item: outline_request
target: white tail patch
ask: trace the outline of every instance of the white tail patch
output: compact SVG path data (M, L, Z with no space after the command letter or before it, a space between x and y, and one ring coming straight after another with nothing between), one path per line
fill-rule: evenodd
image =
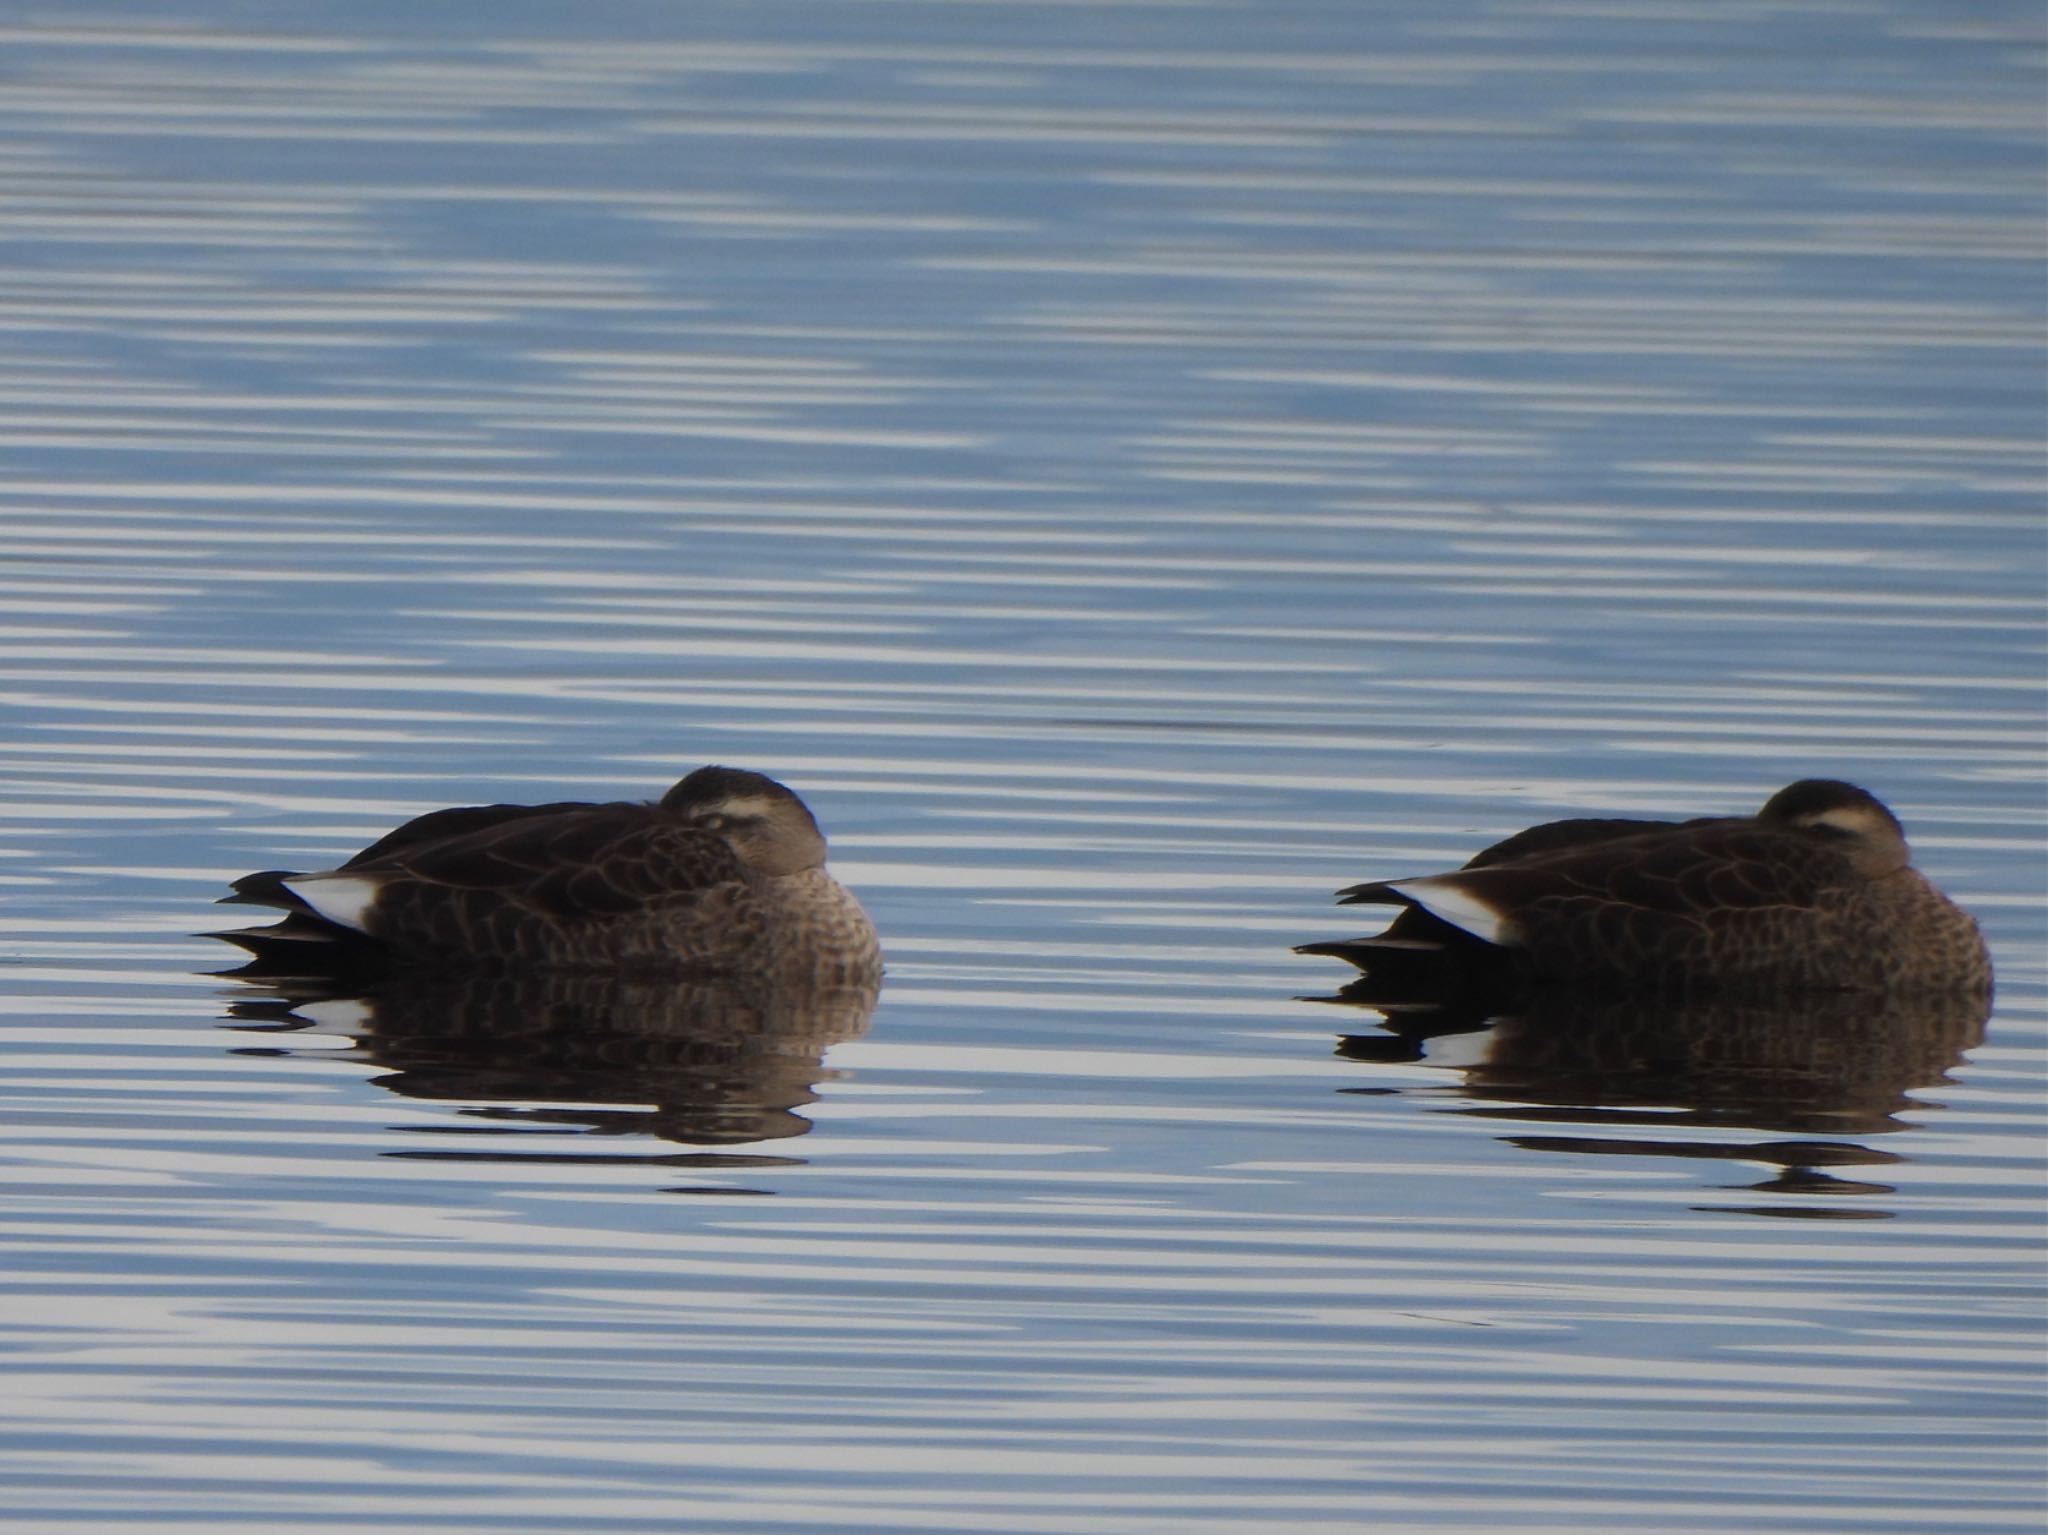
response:
M1423 1044L1423 1059L1431 1066L1470 1070L1490 1065L1500 1037L1494 1029L1488 1028L1479 1031L1431 1037Z
M338 926L366 933L365 917L376 901L382 887L376 879L342 874L329 874L297 877L282 882L285 887L300 898L320 917Z
M370 1007L359 999L334 999L325 1001L295 1003L292 1010L323 1032L345 1035L356 1035L366 1031L372 1016Z
M1455 876L1443 877L1432 876L1389 883L1389 887L1435 917L1485 942L1506 947L1515 941L1512 924L1509 918L1459 884Z

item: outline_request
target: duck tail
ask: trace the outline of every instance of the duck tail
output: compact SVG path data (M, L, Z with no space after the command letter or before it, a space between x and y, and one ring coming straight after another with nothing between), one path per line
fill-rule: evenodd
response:
M239 966L211 973L223 978L252 982L317 980L329 983L357 983L379 978L389 970L389 958L377 944L321 921L315 913L294 911L272 924L214 931L198 935L221 940L246 951L249 957Z
M1502 968L1496 957L1475 951L1471 946L1452 946L1427 940L1381 935L1297 945L1295 953L1336 958L1356 967L1362 974L1344 987L1344 1001L1377 1000L1393 1005L1418 1002L1426 1004L1476 985L1492 985Z
M232 894L218 898L217 904L246 904L270 907L292 913L311 914L307 903L284 883L301 875L293 871L271 870L246 875L232 882Z
M1388 882L1367 882L1336 891L1337 901L1339 905L1364 904L1395 905L1406 906L1414 904L1413 900Z

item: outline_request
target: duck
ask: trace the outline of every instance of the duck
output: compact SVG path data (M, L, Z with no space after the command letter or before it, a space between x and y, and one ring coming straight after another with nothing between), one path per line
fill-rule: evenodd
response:
M482 969L511 973L570 971L695 978L826 974L854 985L881 972L877 935L857 899L826 872L827 843L810 810L791 789L758 772L712 764L688 773L657 801L466 806L436 810L407 821L334 868L305 873L270 869L238 878L221 902L270 908L283 915L269 925L213 933L253 956L234 976L243 979Z
M1840 780L1807 778L1772 794L1755 816L1683 820L1575 819L1540 824L1488 847L1458 870L1353 885L1337 893L1340 903L1400 907L1392 925L1376 936L1301 945L1296 952L1337 957L1355 965L1390 998L1537 985L1696 993L1838 992L1990 995L1991 960L1976 922L1915 869L1901 822L1874 794Z

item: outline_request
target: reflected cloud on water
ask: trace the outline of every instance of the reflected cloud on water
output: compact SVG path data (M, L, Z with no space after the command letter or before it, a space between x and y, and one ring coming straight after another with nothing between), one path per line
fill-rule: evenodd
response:
M361 1062L385 1070L374 1083L409 1098L469 1104L463 1126L437 1127L433 1133L497 1137L486 1148L396 1153L415 1158L509 1161L591 1159L587 1152L536 1150L536 1135L646 1135L689 1146L728 1146L801 1137L812 1125L798 1110L817 1099L816 1086L835 1075L821 1060L828 1046L864 1034L876 1002L879 979L858 983L717 979L663 981L562 973L398 978L357 996L293 995L280 991L230 1002L232 1025L281 1035L316 1034L321 1043L280 1050ZM787 1165L798 1159L721 1153L657 1154L598 1159L687 1166ZM353 1042L340 1052L330 1047L336 1034Z
M1326 1001L1377 1013L1378 1031L1339 1035L1337 1055L1362 1062L1423 1064L1459 1071L1472 1116L1640 1132L1636 1134L1506 1136L1507 1143L1531 1150L1759 1163L1779 1169L1749 1191L1772 1194L1881 1195L1895 1192L1890 1184L1848 1179L1833 1169L1897 1164L1905 1157L1840 1138L1876 1136L1913 1128L1900 1114L1937 1108L1914 1092L1943 1082L1982 1036L1990 1005L1983 995L1937 998L1821 992L1770 999L1609 998L1555 989L1486 1005L1470 998L1460 1007L1374 1006L1358 983ZM1748 1213L1833 1218L1876 1218L1877 1209L1777 1203L1748 1207ZM1775 1132L1788 1138L1704 1139L1699 1132L1734 1130Z

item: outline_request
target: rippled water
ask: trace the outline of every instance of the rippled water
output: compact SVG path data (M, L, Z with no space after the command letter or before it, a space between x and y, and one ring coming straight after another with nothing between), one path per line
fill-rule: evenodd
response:
M8 1529L915 1530L2033 1530L2042 1507L2043 632L2040 17L2026 5L1026 5L138 6L8 22L0 110L0 970ZM721 1035L631 997L429 998L286 1015L209 978L222 882L253 867L322 865L419 809L488 800L648 795L705 760L767 769L803 792L884 935L891 970L875 1014ZM1445 865L1519 825L1566 813L1729 813L1811 773L1866 782L1904 817L1923 867L1981 917L2000 967L1994 1016L1617 1017L1405 1045L1368 1012L1316 1002L1344 977L1289 945L1359 931L1336 886Z

